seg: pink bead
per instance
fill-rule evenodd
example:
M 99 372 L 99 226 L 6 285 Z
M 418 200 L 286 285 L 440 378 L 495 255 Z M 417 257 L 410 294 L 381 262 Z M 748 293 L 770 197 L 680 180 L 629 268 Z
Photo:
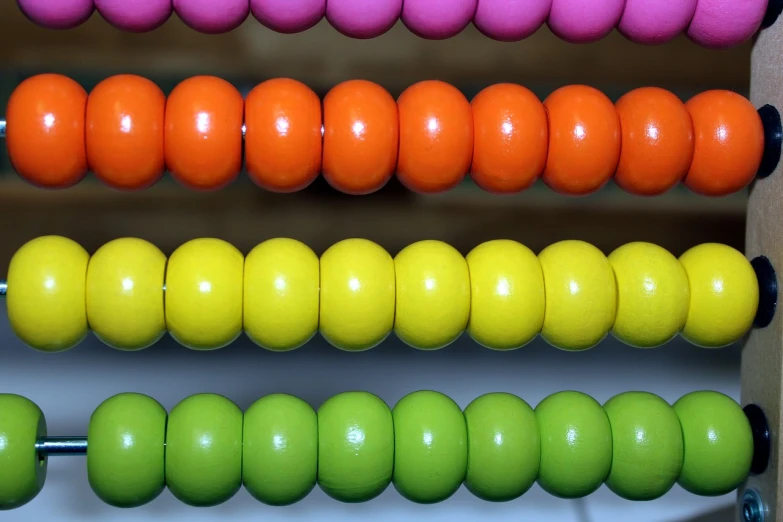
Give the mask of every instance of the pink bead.
M 478 5 L 473 22 L 477 29 L 489 37 L 501 41 L 519 41 L 535 33 L 546 21 L 550 13 L 552 0 L 478 0 Z
M 167 21 L 173 11 L 172 0 L 140 0 L 133 2 L 126 0 L 95 0 L 96 9 L 107 22 L 118 29 L 131 32 L 147 32 L 157 28 Z
M 250 8 L 255 18 L 266 27 L 276 32 L 289 34 L 301 32 L 309 29 L 316 25 L 324 16 L 326 9 L 326 0 L 250 0 Z
M 364 0 L 328 0 L 326 11 L 327 19 L 333 27 L 346 36 L 365 39 L 380 36 L 392 28 L 401 15 L 403 0 L 375 0 L 371 2 Z
M 767 0 L 698 0 L 693 19 L 687 31 L 688 37 L 696 43 L 705 47 L 720 49 L 727 48 L 741 44 L 751 38 L 759 28 L 766 12 Z
M 239 26 L 247 17 L 249 13 L 249 0 L 173 0 L 173 8 L 183 22 L 190 27 L 199 32 L 210 34 L 215 34 L 228 32 Z
M 625 0 L 553 0 L 548 24 L 553 33 L 562 39 L 572 43 L 588 43 L 597 41 L 608 35 L 619 22 L 622 15 Z
M 655 45 L 667 42 L 684 32 L 690 23 L 695 11 L 697 0 L 626 0 L 625 8 L 618 29 L 623 35 L 633 42 L 646 45 Z
M 402 21 L 410 31 L 421 37 L 429 39 L 445 39 L 455 36 L 465 29 L 472 19 L 476 11 L 477 5 L 477 0 L 404 0 L 402 14 Z
M 30 20 L 39 25 L 51 29 L 69 29 L 80 25 L 89 19 L 94 10 L 93 0 L 18 0 L 19 8 Z

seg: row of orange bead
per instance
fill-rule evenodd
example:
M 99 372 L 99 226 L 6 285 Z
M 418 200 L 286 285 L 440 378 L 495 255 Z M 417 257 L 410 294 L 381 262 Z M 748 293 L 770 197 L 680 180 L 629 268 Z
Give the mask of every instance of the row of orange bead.
M 26 79 L 12 94 L 7 111 L 7 146 L 14 169 L 24 178 L 38 186 L 64 188 L 78 183 L 90 169 L 109 186 L 132 191 L 153 185 L 167 168 L 183 186 L 210 191 L 225 187 L 236 178 L 244 165 L 251 178 L 261 187 L 281 193 L 305 189 L 321 172 L 333 187 L 348 194 L 367 194 L 382 188 L 395 173 L 405 186 L 419 193 L 439 193 L 456 186 L 468 173 L 481 188 L 494 193 L 516 193 L 529 187 L 539 178 L 559 194 L 582 195 L 596 191 L 612 179 L 629 193 L 657 196 L 681 182 L 698 194 L 721 197 L 741 190 L 754 179 L 762 159 L 765 132 L 760 116 L 748 100 L 734 92 L 717 90 L 702 92 L 685 103 L 669 91 L 652 87 L 633 90 L 614 103 L 595 88 L 575 84 L 560 88 L 541 102 L 531 91 L 519 85 L 499 84 L 486 88 L 470 102 L 458 89 L 441 81 L 424 81 L 409 87 L 396 101 L 382 86 L 358 79 L 335 86 L 322 101 L 310 88 L 292 79 L 274 79 L 261 83 L 244 98 L 232 84 L 215 77 L 201 76 L 182 81 L 167 98 L 157 84 L 132 74 L 111 77 L 97 85 L 89 95 L 75 80 L 49 73 Z

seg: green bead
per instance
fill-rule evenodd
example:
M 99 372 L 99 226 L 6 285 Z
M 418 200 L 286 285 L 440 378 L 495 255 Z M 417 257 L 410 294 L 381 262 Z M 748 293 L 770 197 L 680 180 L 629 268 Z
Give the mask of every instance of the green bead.
M 409 500 L 420 503 L 436 503 L 447 499 L 459 488 L 466 475 L 467 461 L 467 431 L 464 417 L 458 405 L 448 397 L 435 391 L 418 391 L 403 397 L 393 409 L 395 444 L 393 483 L 398 492 Z
M 282 506 L 292 504 L 306 497 L 316 484 L 318 457 L 318 426 L 316 414 L 311 406 L 297 397 L 277 393 L 257 400 L 244 414 L 242 470 L 243 483 L 248 492 L 258 500 L 270 505 Z
M 375 498 L 387 488 L 392 478 L 395 442 L 392 414 L 386 403 L 373 394 L 365 392 L 347 392 L 335 396 L 326 401 L 318 410 L 318 481 L 321 488 L 330 497 L 343 502 L 363 502 Z
M 465 485 L 475 496 L 488 501 L 510 501 L 522 495 L 536 482 L 540 463 L 540 436 L 538 424 L 534 411 L 525 401 L 513 395 L 504 393 L 492 393 L 481 396 L 469 404 L 464 413 L 468 438 L 468 461 Z
M 47 457 L 39 455 L 35 448 L 36 441 L 46 436 L 47 430 L 45 417 L 39 407 L 31 401 L 18 395 L 8 394 L 0 394 L 0 510 L 10 510 L 22 506 L 32 500 L 43 488 L 47 470 Z
M 107 399 L 94 412 L 89 422 L 87 465 L 89 483 L 96 495 L 107 504 L 117 507 L 137 507 L 154 500 L 162 491 L 165 485 L 164 461 L 167 412 L 157 401 L 145 395 L 133 393 L 123 393 Z
M 751 428 L 748 419 L 738 404 L 728 396 L 712 391 L 699 391 L 685 395 L 673 405 L 680 421 L 684 442 L 684 461 L 678 483 L 689 492 L 704 496 L 717 496 L 726 494 L 734 490 L 746 479 L 750 469 L 753 453 L 753 441 Z
M 206 507 L 217 505 L 231 498 L 240 488 L 242 476 L 242 436 L 243 416 L 241 411 L 234 403 L 222 396 L 213 394 L 197 394 L 185 399 L 175 406 L 169 416 L 166 440 L 166 451 L 165 472 L 168 488 L 178 499 L 188 505 Z
M 541 463 L 539 471 L 538 483 L 547 492 L 560 498 L 580 498 L 590 494 L 597 490 L 608 476 L 612 459 L 612 434 L 608 418 L 601 405 L 592 398 L 582 393 L 573 391 L 564 391 L 549 396 L 540 403 L 535 410 L 540 429 L 541 439 Z
M 606 483 L 610 490 L 626 500 L 643 501 L 656 499 L 668 492 L 677 481 L 683 464 L 683 437 L 679 419 L 675 411 L 666 401 L 654 394 L 642 392 L 629 392 L 615 396 L 603 406 L 610 422 L 613 442 L 613 455 L 611 467 Z

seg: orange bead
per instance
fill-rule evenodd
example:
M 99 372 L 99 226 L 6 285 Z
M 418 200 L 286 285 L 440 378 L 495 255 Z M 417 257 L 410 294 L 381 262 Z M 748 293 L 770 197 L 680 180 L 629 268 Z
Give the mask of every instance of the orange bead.
M 500 194 L 515 193 L 530 187 L 541 175 L 546 164 L 548 143 L 548 125 L 546 112 L 542 103 L 531 91 L 519 85 L 507 84 L 497 84 L 482 90 L 471 102 L 474 121 L 474 148 L 471 175 L 476 184 L 487 191 Z
M 473 150 L 473 117 L 470 105 L 464 95 L 454 87 L 441 81 L 425 81 L 413 85 L 404 91 L 398 99 L 400 130 L 400 142 L 397 175 L 401 182 L 411 190 L 422 193 L 437 193 L 445 191 L 460 183 L 470 168 Z
M 646 87 L 631 91 L 617 101 L 616 109 L 620 119 L 622 132 L 622 144 L 619 164 L 614 178 L 617 185 L 632 194 L 647 196 L 662 194 L 678 184 L 685 176 L 690 166 L 693 155 L 693 127 L 690 116 L 682 101 L 674 94 L 666 90 L 654 87 Z
M 753 180 L 761 164 L 764 146 L 764 131 L 762 122 L 756 110 L 749 100 L 731 91 L 713 90 L 696 95 L 685 104 L 693 122 L 695 146 L 693 159 L 685 179 L 686 186 L 695 193 L 707 196 L 724 196 L 740 191 Z
M 621 135 L 619 118 L 612 102 L 606 95 L 591 87 L 580 85 L 570 85 L 554 91 L 544 102 L 548 114 L 549 128 L 549 146 L 547 163 L 543 176 L 544 182 L 558 193 L 569 195 L 586 195 L 599 189 L 607 183 L 615 173 L 620 155 Z
M 173 177 L 182 184 L 190 188 L 200 190 L 215 190 L 225 187 L 237 177 L 242 165 L 242 131 L 244 108 L 243 98 L 236 88 L 224 80 L 210 76 L 197 76 L 183 81 L 170 94 L 166 104 L 164 145 L 166 164 Z
M 272 191 L 286 193 L 304 189 L 314 181 L 320 173 L 322 161 L 322 116 L 321 101 L 311 88 L 295 80 L 283 78 L 265 81 L 251 90 L 245 102 L 245 164 L 250 178 L 262 188 Z
M 88 163 L 94 174 L 106 184 L 116 189 L 135 190 L 147 188 L 159 180 L 164 171 L 164 132 L 165 96 L 160 88 L 148 79 L 132 75 L 119 75 L 108 78 L 97 85 L 89 95 L 86 112 L 86 144 Z
M 78 83 L 64 76 L 53 74 L 42 74 L 27 79 L 18 85 L 10 97 L 6 112 L 6 145 L 12 165 L 20 176 L 34 185 L 49 188 L 65 188 L 73 186 L 83 179 L 88 170 L 85 141 L 85 112 L 87 101 L 87 93 Z
M 335 188 L 345 193 L 358 195 L 371 193 L 383 187 L 395 172 L 399 143 L 399 130 L 397 106 L 393 97 L 378 84 L 362 80 L 355 80 L 342 83 L 333 88 L 324 99 L 324 140 L 323 173 L 326 180 Z

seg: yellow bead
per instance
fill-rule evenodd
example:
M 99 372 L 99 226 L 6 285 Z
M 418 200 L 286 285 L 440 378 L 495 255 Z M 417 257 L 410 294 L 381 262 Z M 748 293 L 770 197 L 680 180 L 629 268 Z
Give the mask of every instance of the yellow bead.
M 536 337 L 540 332 L 543 324 L 545 308 L 545 296 L 543 274 L 538 258 L 530 249 L 516 242 L 507 240 L 496 240 L 484 243 L 472 250 L 466 257 L 469 270 L 471 287 L 471 308 L 467 332 L 476 342 L 491 349 L 506 350 L 521 347 Z
M 690 287 L 690 305 L 687 319 L 682 336 L 695 345 L 710 348 L 724 347 L 741 339 L 751 327 L 757 311 L 759 294 L 757 277 L 750 263 L 742 253 L 726 245 L 708 243 L 691 248 L 679 258 L 687 274 Z
M 386 250 L 371 241 L 360 239 L 348 239 L 335 244 L 321 256 L 320 330 L 325 339 L 336 347 L 344 350 L 357 351 L 369 349 L 377 345 L 387 337 L 393 328 L 395 311 L 395 269 L 393 260 Z
M 243 288 L 243 277 L 244 259 L 241 252 L 227 242 L 217 239 L 205 238 L 189 241 L 176 249 L 169 260 L 166 276 L 165 307 L 167 328 L 177 341 L 188 348 L 203 350 L 217 349 L 226 346 L 238 337 L 242 330 Z
M 319 301 L 319 259 L 312 249 L 300 242 L 292 239 L 279 238 L 265 241 L 254 248 L 245 259 L 244 272 L 244 329 L 250 339 L 264 348 L 275 351 L 286 351 L 296 349 L 312 338 L 318 327 Z
M 7 308 L 10 325 L 17 336 L 34 349 L 50 352 L 64 351 L 78 344 L 86 335 L 88 331 L 85 297 L 85 284 L 89 255 L 80 245 L 69 239 L 58 236 L 42 236 L 27 243 L 18 250 L 11 260 L 7 277 Z
M 470 277 L 466 260 L 456 249 L 440 241 L 427 240 L 412 244 L 400 251 L 394 260 L 396 273 L 396 301 L 395 332 L 400 339 L 411 346 L 421 349 L 439 349 L 453 342 L 467 327 L 470 311 Z
M 634 242 L 625 245 L 617 249 L 608 256 L 616 277 L 618 301 L 616 317 L 612 331 L 613 335 L 621 341 L 632 346 L 646 348 L 660 346 L 670 340 L 682 330 L 687 319 L 690 297 L 688 278 L 683 267 L 676 257 L 666 250 L 650 243 Z
M 87 269 L 86 292 L 87 317 L 90 327 L 99 338 L 108 345 L 121 350 L 138 350 L 148 347 L 160 339 L 166 330 L 163 300 L 163 289 L 166 266 L 166 257 L 157 247 L 146 241 L 134 238 L 122 238 L 110 242 L 99 248 L 91 258 Z
M 614 322 L 617 304 L 614 272 L 606 256 L 595 247 L 582 241 L 570 240 L 556 243 L 544 249 L 539 255 L 544 277 L 546 297 L 546 309 L 542 337 L 554 346 L 566 350 L 584 350 L 595 346 L 608 334 Z

